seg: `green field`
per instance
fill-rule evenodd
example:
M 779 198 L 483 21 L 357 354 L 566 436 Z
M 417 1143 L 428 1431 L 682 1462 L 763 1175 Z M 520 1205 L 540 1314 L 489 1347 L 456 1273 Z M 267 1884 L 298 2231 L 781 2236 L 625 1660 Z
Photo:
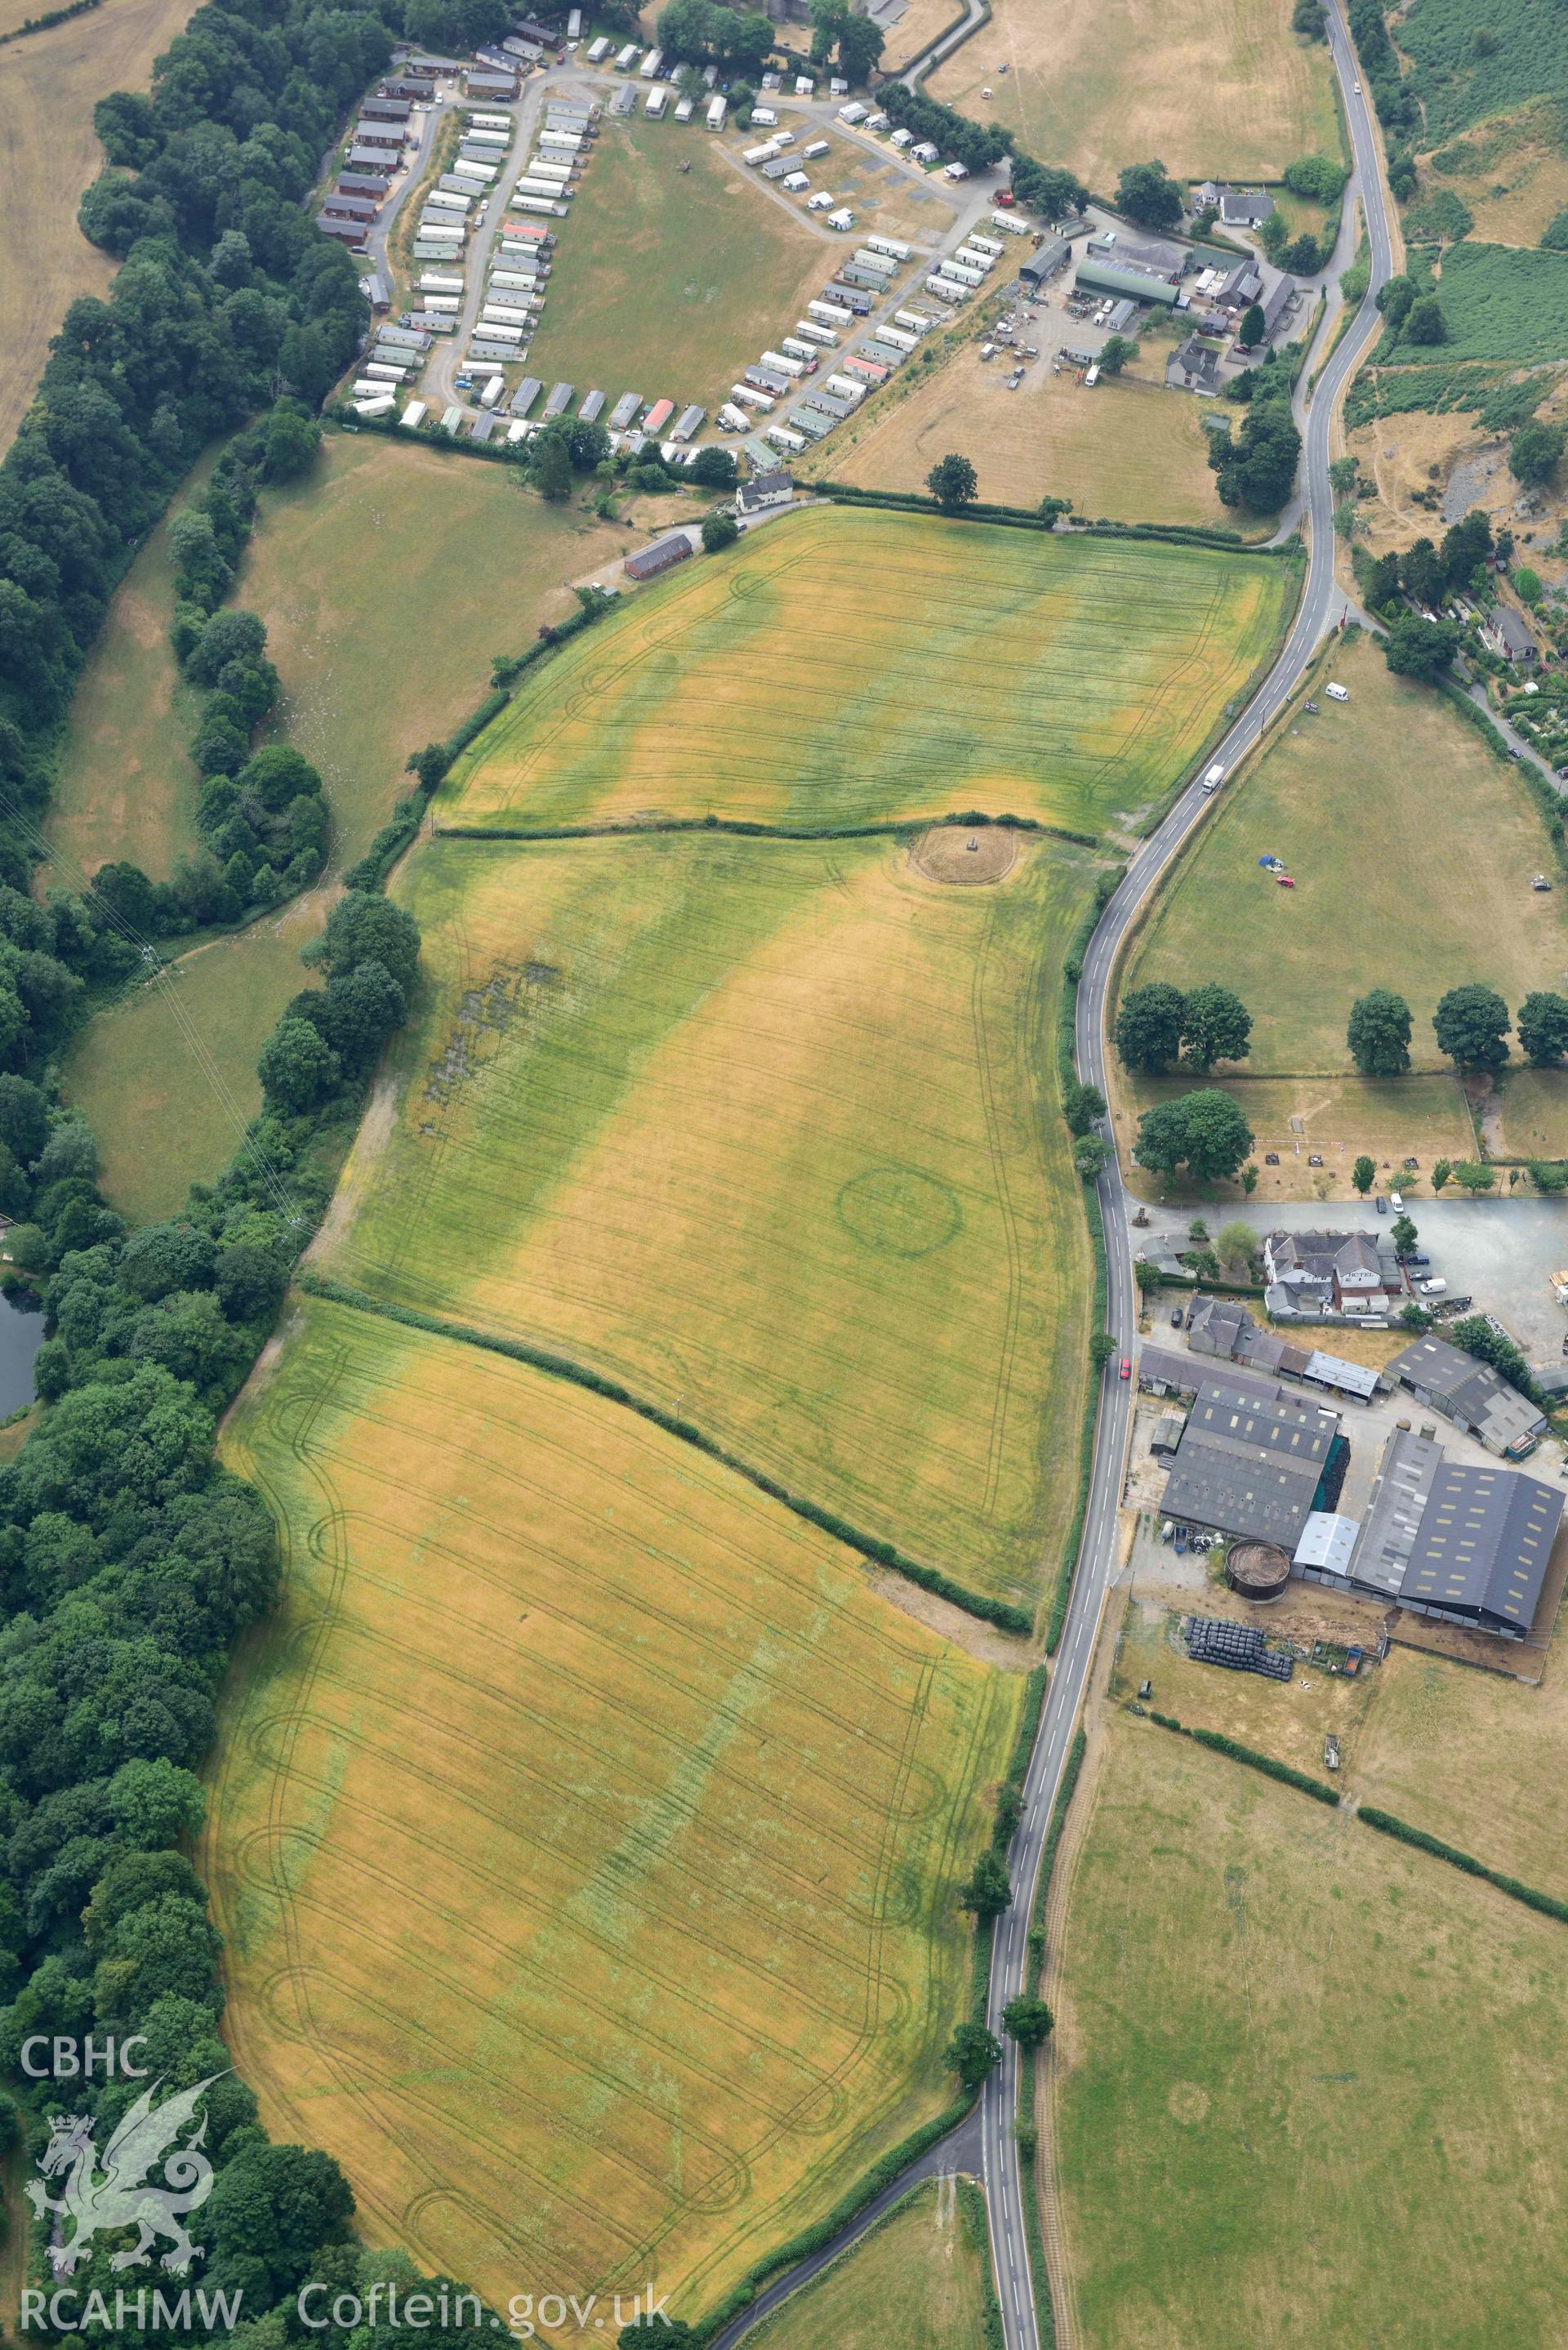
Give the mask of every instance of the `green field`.
M 699 130 L 639 118 L 605 125 L 560 234 L 543 322 L 529 349 L 528 369 L 547 382 L 560 379 L 617 397 L 626 390 L 715 408 L 738 373 L 792 324 L 803 303 L 833 274 L 833 258 L 822 237 L 754 188 L 743 168 Z
M 1227 789 L 1179 865 L 1128 963 L 1126 986 L 1214 979 L 1235 988 L 1253 1014 L 1252 1073 L 1338 1073 L 1351 1066 L 1344 1035 L 1351 1003 L 1369 987 L 1386 986 L 1406 996 L 1415 1019 L 1411 1058 L 1416 1068 L 1443 1068 L 1429 1023 L 1438 996 L 1463 979 L 1489 982 L 1515 1007 L 1530 989 L 1560 985 L 1568 971 L 1568 904 L 1562 891 L 1534 893 L 1531 876 L 1550 859 L 1541 821 L 1520 785 L 1457 712 L 1433 690 L 1390 675 L 1378 650 L 1366 639 L 1334 656 L 1324 674 L 1350 686 L 1351 702 L 1336 706 L 1318 691 L 1319 716 L 1299 715 L 1235 787 Z M 1281 890 L 1256 862 L 1265 851 L 1283 858 L 1297 887 Z
M 312 981 L 297 957 L 324 924 L 331 893 L 320 887 L 236 934 L 223 936 L 177 960 L 162 977 L 99 1012 L 70 1046 L 62 1074 L 61 1097 L 88 1118 L 99 1145 L 103 1194 L 121 1212 L 139 1222 L 168 1216 L 183 1204 L 192 1182 L 212 1180 L 233 1157 L 262 1099 L 254 1067 L 261 1049 L 290 998 Z
M 526 678 L 508 708 L 453 770 L 437 803 L 437 819 L 471 827 L 517 829 L 712 814 L 803 827 L 867 823 L 979 807 L 1092 829 L 1147 809 L 1195 759 L 1231 701 L 1274 646 L 1294 596 L 1294 572 L 1279 559 L 1140 542 L 1065 538 L 892 513 L 820 508 L 770 525 L 725 556 L 687 565 Z
M 1500 1090 L 1503 1152 L 1513 1158 L 1568 1158 L 1568 1072 L 1562 1069 L 1534 1069 L 1521 1066 L 1503 1073 Z
M 1559 2339 L 1563 2272 L 1557 2185 L 1568 2153 L 1568 1934 L 1563 1927 L 1241 1766 L 1115 1713 L 1084 1847 L 1070 1881 L 1057 2040 L 1057 2167 L 1078 2313 L 1072 2337 L 1090 2350 L 1203 2343 L 1210 2350 L 1483 2350 Z M 1507 1767 L 1492 1790 L 1506 1804 Z
M 1515 364 L 1568 358 L 1568 255 L 1466 240 L 1446 254 L 1437 288 L 1448 330 L 1442 348 L 1446 361 L 1494 360 Z M 1397 356 L 1428 359 L 1429 354 L 1401 340 Z
M 755 2350 L 987 2350 L 986 2313 L 991 2292 L 983 2196 L 972 2181 L 945 2181 L 919 2188 L 853 2250 L 797 2294 L 754 2333 Z
M 226 2036 L 275 2137 L 326 2147 L 349 2172 L 362 2230 L 505 2304 L 524 2286 L 581 2294 L 657 2283 L 695 2317 L 763 2251 L 821 2213 L 881 2153 L 949 2098 L 940 2054 L 967 1995 L 968 1929 L 954 1898 L 1015 1732 L 1023 1680 L 989 1670 L 877 1599 L 859 1561 L 720 1467 L 619 1407 L 480 1349 L 311 1301 L 226 1427 L 224 1458 L 257 1481 L 287 1528 L 286 1587 L 226 1714 L 202 1859 L 225 1939 Z
M 336 826 L 331 868 L 323 887 L 257 924 L 181 959 L 179 992 L 185 1020 L 176 1023 L 160 993 L 144 989 L 95 1021 L 70 1049 L 64 1084 L 100 1136 L 107 1196 L 134 1216 L 164 1215 L 228 1159 L 237 1136 L 230 1099 L 246 1119 L 260 1106 L 254 1063 L 283 1006 L 305 982 L 296 952 L 321 927 L 334 875 L 361 854 L 406 784 L 407 754 L 448 733 L 486 691 L 491 655 L 525 648 L 539 624 L 574 608 L 568 585 L 621 552 L 626 534 L 582 511 L 523 494 L 505 472 L 377 439 L 327 438 L 317 470 L 298 488 L 265 494 L 234 598 L 264 618 L 285 691 L 278 732 L 319 767 Z M 87 868 L 127 856 L 161 879 L 195 845 L 194 774 L 183 748 L 194 723 L 194 698 L 179 681 L 167 636 L 173 588 L 161 530 L 149 541 L 117 597 L 73 707 L 49 837 Z
M 1032 1605 L 1071 1517 L 1082 1388 L 1086 1243 L 1050 1063 L 1061 957 L 1094 877 L 1087 858 L 1038 845 L 994 888 L 962 889 L 925 879 L 897 842 L 761 843 L 665 835 L 536 847 L 435 841 L 414 859 L 398 890 L 422 925 L 428 985 L 421 1016 L 392 1050 L 397 1107 L 355 1147 L 323 1253 L 326 1269 L 387 1298 L 558 1349 L 688 1417 L 748 1462 L 971 1586 Z

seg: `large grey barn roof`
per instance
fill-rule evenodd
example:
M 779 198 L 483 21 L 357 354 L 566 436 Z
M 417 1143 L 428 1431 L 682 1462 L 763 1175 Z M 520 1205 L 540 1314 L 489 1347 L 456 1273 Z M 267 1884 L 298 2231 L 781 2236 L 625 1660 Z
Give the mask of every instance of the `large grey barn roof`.
M 1532 1404 L 1506 1383 L 1490 1365 L 1440 1339 L 1424 1336 L 1406 1348 L 1386 1367 L 1392 1378 L 1414 1390 L 1425 1392 L 1453 1416 L 1483 1435 L 1484 1440 L 1505 1450 L 1525 1442 L 1545 1427 L 1543 1417 Z
M 1261 1400 L 1252 1391 L 1220 1378 L 1202 1381 L 1160 1503 L 1165 1514 L 1231 1534 L 1274 1542 L 1293 1553 L 1314 1503 L 1336 1430 L 1335 1415 L 1309 1405 Z
M 1349 1568 L 1350 1579 L 1395 1598 L 1473 1618 L 1485 1627 L 1525 1633 L 1533 1618 L 1564 1505 L 1563 1492 L 1515 1469 L 1477 1466 L 1449 1460 L 1434 1441 L 1397 1429 L 1389 1438 L 1366 1516 Z

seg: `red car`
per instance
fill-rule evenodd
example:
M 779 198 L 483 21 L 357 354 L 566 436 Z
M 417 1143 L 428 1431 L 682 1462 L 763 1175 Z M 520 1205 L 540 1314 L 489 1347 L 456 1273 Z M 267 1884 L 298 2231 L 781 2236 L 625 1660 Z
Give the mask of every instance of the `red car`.
M 1119 1368 L 1119 1377 L 1122 1381 L 1129 1381 L 1131 1374 L 1130 1358 L 1125 1357 L 1121 1358 Z

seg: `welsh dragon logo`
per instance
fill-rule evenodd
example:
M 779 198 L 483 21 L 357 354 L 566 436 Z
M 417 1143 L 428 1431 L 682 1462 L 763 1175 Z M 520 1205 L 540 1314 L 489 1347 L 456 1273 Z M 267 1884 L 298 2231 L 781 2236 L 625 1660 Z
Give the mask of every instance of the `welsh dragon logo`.
M 213 2165 L 200 2149 L 206 2133 L 205 2115 L 182 2146 L 175 2143 L 182 2130 L 196 2121 L 196 2106 L 219 2075 L 213 2075 L 153 2106 L 157 2081 L 136 2099 L 116 2127 L 100 2159 L 94 2142 L 92 2119 L 84 2116 L 57 2116 L 38 2165 L 43 2178 L 28 2181 L 26 2191 L 36 2215 L 55 2214 L 56 2224 L 49 2255 L 56 2274 L 69 2276 L 85 2257 L 98 2232 L 133 2227 L 139 2231 L 136 2242 L 110 2258 L 114 2271 L 147 2265 L 156 2239 L 172 2240 L 160 2264 L 166 2271 L 182 2274 L 202 2248 L 192 2243 L 183 2218 L 204 2203 L 213 2189 Z M 42 2181 L 65 2174 L 64 2192 L 51 2198 Z M 161 2157 L 165 2185 L 146 2183 Z

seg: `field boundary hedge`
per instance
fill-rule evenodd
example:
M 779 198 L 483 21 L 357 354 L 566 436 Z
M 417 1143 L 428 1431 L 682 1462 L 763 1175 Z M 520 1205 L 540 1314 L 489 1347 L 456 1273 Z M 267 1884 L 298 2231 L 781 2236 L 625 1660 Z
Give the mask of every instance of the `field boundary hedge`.
M 716 816 L 555 827 L 493 827 L 437 823 L 434 828 L 439 837 L 461 839 L 533 842 L 649 836 L 677 833 L 706 833 L 789 841 L 856 839 L 912 836 L 929 829 L 992 827 L 1054 838 L 1094 850 L 1103 847 L 1100 836 L 1009 813 L 995 815 L 969 810 L 856 825 L 791 827 Z
M 1376 1807 L 1362 1804 L 1355 1815 L 1376 1831 L 1404 1843 L 1486 1883 L 1530 1908 L 1560 1922 L 1568 1923 L 1568 1902 L 1491 1868 L 1461 1849 L 1453 1846 Z
M 930 515 L 957 522 L 981 522 L 1048 535 L 1057 532 L 1058 516 L 1044 517 L 1032 510 L 977 500 L 956 511 L 945 510 L 935 497 L 919 493 L 868 489 L 824 477 L 813 481 L 812 487 L 832 503 Z M 1147 539 L 1210 547 L 1221 552 L 1262 554 L 1278 556 L 1288 552 L 1292 542 L 1245 538 L 1240 534 L 1204 526 L 1070 519 L 1059 534 L 1065 537 L 1093 536 L 1119 539 Z
M 302 1272 L 297 1285 L 308 1295 L 517 1361 L 618 1404 L 729 1469 L 792 1512 L 875 1564 L 887 1567 L 980 1619 L 1025 1638 L 1033 1628 L 1033 1617 L 1024 1608 L 973 1592 L 940 1570 L 924 1565 L 881 1539 L 863 1534 L 841 1518 L 796 1494 L 723 1447 L 691 1422 L 669 1412 L 622 1385 L 567 1357 L 524 1340 L 504 1338 L 470 1326 L 380 1300 L 329 1276 Z
M 70 0 L 70 5 L 50 10 L 40 16 L 26 19 L 21 25 L 0 36 L 0 46 L 5 46 L 35 34 L 53 28 L 95 10 L 103 5 L 103 0 Z
M 1188 1737 L 1201 1745 L 1304 1794 L 1328 1807 L 1338 1807 L 1342 1801 L 1339 1791 L 1322 1780 L 1249 1747 L 1220 1732 L 1186 1725 L 1175 1718 L 1150 1710 L 1144 1717 L 1164 1730 Z

